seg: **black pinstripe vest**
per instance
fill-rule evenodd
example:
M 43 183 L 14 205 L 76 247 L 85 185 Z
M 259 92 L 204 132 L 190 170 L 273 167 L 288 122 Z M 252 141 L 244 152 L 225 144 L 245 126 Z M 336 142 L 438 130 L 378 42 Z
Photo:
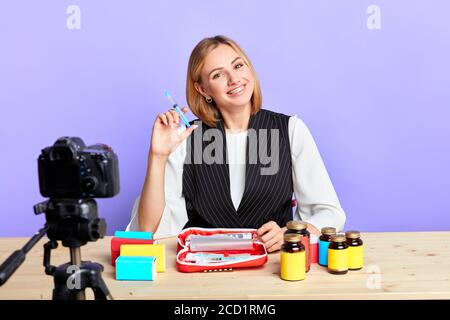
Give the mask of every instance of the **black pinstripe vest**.
M 292 199 L 293 189 L 291 156 L 288 129 L 289 116 L 265 110 L 261 110 L 250 118 L 248 130 L 257 133 L 251 137 L 247 133 L 245 187 L 242 199 L 237 210 L 233 204 L 230 192 L 230 180 L 226 152 L 226 137 L 223 119 L 219 121 L 216 128 L 211 128 L 202 123 L 187 140 L 187 154 L 183 171 L 183 196 L 185 197 L 188 220 L 186 227 L 258 228 L 265 223 L 272 220 L 283 226 L 292 218 Z M 273 174 L 262 174 L 261 169 L 267 168 L 274 164 L 267 163 L 267 158 L 260 157 L 261 147 L 263 147 L 263 153 L 273 158 L 272 149 L 278 151 L 279 157 L 278 170 Z M 208 135 L 209 129 L 216 129 L 215 133 L 221 133 L 223 141 L 221 148 L 210 148 L 216 139 L 211 138 L 205 139 L 204 135 Z M 206 160 L 204 155 L 214 149 L 213 156 L 220 156 L 221 151 L 224 159 L 221 163 L 212 163 Z M 279 140 L 278 150 L 272 144 L 272 140 Z M 278 132 L 278 136 L 273 134 L 274 130 Z

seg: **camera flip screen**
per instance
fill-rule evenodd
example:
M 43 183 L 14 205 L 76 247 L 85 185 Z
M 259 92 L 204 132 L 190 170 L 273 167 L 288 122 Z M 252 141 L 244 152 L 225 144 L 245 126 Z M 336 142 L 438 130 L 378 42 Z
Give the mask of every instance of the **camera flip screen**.
M 43 196 L 48 196 L 49 189 L 63 196 L 66 194 L 72 194 L 78 190 L 73 190 L 74 186 L 80 186 L 80 176 L 78 166 L 69 162 L 62 162 L 56 161 L 50 164 L 49 163 L 43 164 L 43 172 L 46 172 L 46 175 L 41 177 L 41 192 Z

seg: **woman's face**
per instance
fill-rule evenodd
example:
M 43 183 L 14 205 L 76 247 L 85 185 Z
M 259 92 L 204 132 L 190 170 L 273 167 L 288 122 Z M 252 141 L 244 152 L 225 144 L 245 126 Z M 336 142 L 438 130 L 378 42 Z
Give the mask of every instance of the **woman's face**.
M 232 108 L 251 106 L 250 101 L 253 93 L 255 82 L 253 74 L 249 67 L 234 49 L 227 45 L 220 45 L 208 54 L 205 60 L 201 74 L 202 84 L 196 83 L 195 88 L 204 96 L 210 96 L 215 102 L 219 109 L 225 108 L 232 112 Z

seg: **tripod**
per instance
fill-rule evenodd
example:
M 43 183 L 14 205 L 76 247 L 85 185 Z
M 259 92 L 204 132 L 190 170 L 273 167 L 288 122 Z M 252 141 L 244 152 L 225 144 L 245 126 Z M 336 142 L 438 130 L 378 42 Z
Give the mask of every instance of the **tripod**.
M 98 218 L 97 205 L 94 199 L 50 199 L 34 206 L 35 214 L 45 213 L 47 222 L 20 250 L 16 250 L 0 267 L 0 287 L 15 272 L 25 259 L 26 255 L 46 233 L 50 241 L 44 245 L 44 259 L 43 263 L 46 275 L 51 275 L 54 279 L 53 300 L 85 300 L 85 289 L 92 288 L 96 300 L 109 300 L 113 298 L 101 276 L 103 269 L 102 265 L 94 262 L 81 260 L 81 247 L 89 241 L 94 241 L 105 236 L 106 228 L 105 220 Z M 70 262 L 56 267 L 50 264 L 51 250 L 56 249 L 58 245 L 58 240 L 62 241 L 62 245 L 70 248 Z

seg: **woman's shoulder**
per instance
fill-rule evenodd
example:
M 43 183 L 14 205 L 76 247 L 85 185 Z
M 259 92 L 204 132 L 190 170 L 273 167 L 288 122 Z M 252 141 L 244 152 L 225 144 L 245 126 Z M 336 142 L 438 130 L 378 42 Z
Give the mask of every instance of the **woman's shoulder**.
M 278 118 L 283 118 L 289 121 L 289 128 L 292 129 L 305 130 L 303 129 L 307 128 L 305 123 L 297 114 L 291 115 L 286 114 L 281 112 L 277 112 L 272 110 L 266 109 L 260 109 L 262 110 L 258 111 L 267 116 L 270 116 Z
M 282 118 L 287 121 L 288 125 L 288 136 L 291 147 L 291 150 L 295 151 L 302 148 L 304 144 L 309 142 L 312 138 L 311 134 L 306 124 L 301 117 L 296 114 L 292 115 L 288 115 L 284 113 L 266 109 L 261 109 L 262 114 L 276 118 Z
M 280 112 L 272 111 L 274 110 L 264 109 L 263 108 L 259 110 L 258 113 L 259 114 L 262 116 L 274 117 L 279 118 L 285 118 L 285 119 L 290 117 L 290 116 Z
M 297 114 L 290 116 L 289 125 L 289 137 L 291 145 L 291 152 L 294 157 L 298 156 L 304 148 L 309 148 L 315 145 L 314 139 L 310 130 L 306 123 Z
M 302 130 L 307 129 L 307 128 L 306 124 L 303 119 L 296 114 L 290 116 L 290 120 L 289 120 L 292 125 L 293 128 L 304 129 Z

